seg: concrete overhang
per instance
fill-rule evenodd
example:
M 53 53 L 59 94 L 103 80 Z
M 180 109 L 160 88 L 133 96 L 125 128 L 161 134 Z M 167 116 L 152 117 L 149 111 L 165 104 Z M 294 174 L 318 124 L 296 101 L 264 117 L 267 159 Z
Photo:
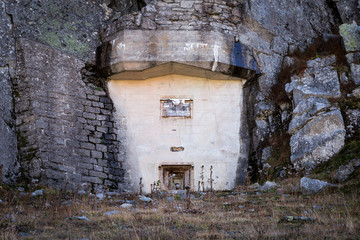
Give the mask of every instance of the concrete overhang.
M 176 74 L 222 80 L 231 80 L 248 79 L 260 73 L 257 64 L 250 51 L 247 47 L 234 41 L 232 37 L 218 32 L 208 31 L 186 31 L 164 30 L 124 30 L 106 39 L 105 43 L 98 48 L 97 57 L 97 64 L 106 77 L 116 80 L 144 80 L 150 78 L 171 74 Z

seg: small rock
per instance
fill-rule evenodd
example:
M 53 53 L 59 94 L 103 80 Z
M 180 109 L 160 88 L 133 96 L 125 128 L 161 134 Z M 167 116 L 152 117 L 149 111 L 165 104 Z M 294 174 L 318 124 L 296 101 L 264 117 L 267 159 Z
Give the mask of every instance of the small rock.
M 79 190 L 78 193 L 78 195 L 86 195 L 86 191 L 84 190 Z
M 337 171 L 334 178 L 337 182 L 341 183 L 345 181 L 354 171 L 356 169 L 351 165 L 353 164 L 349 164 L 347 165 L 341 166 Z
M 334 177 L 335 180 L 340 183 L 345 181 L 355 170 L 355 168 L 359 166 L 360 164 L 360 159 L 354 159 L 351 161 L 346 165 L 339 167 L 339 168 L 336 173 Z
M 99 201 L 102 201 L 104 198 L 104 194 L 103 193 L 99 193 L 95 195 L 97 196 L 95 197 L 97 197 Z
M 306 177 L 302 177 L 304 178 L 301 178 L 300 185 L 304 193 L 315 193 L 329 186 L 335 186 L 335 185 L 327 183 L 327 182 L 315 179 L 311 179 Z
M 171 202 L 173 202 L 175 200 L 173 196 L 169 196 L 168 198 L 167 196 L 167 200 Z
M 247 211 L 251 212 L 255 212 L 255 209 L 250 209 Z
M 66 206 L 67 205 L 71 205 L 73 203 L 72 200 L 69 200 L 62 202 L 61 205 Z
M 37 190 L 32 193 L 32 196 L 41 196 L 45 193 L 44 192 L 41 188 L 40 190 Z
M 116 215 L 116 214 L 120 213 L 120 211 L 114 210 L 113 211 L 109 211 L 104 213 L 103 215 L 106 216 Z
M 263 169 L 270 168 L 271 168 L 271 165 L 267 163 L 266 163 L 264 164 L 263 165 Z
M 267 181 L 264 185 L 259 187 L 259 190 L 262 191 L 268 191 L 274 189 L 278 187 L 278 184 L 274 182 L 271 182 Z
M 182 207 L 175 207 L 175 210 L 176 208 L 178 212 L 182 212 L 183 211 Z
M 30 237 L 31 235 L 31 234 L 24 232 L 19 232 L 19 237 Z
M 81 220 L 89 221 L 89 219 L 87 217 L 83 216 L 78 216 L 80 217 L 75 217 L 76 219 Z
M 119 206 L 126 209 L 129 209 L 133 207 L 133 205 L 128 203 L 125 203 L 121 205 Z
M 140 196 L 139 199 L 141 201 L 147 202 L 151 202 L 154 201 L 150 198 L 145 196 Z
M 0 199 L 0 204 L 4 204 L 3 200 Z
M 21 192 L 25 191 L 26 190 L 22 187 L 18 187 L 18 191 Z
M 356 98 L 360 98 L 360 87 L 356 88 L 356 89 L 352 91 L 351 96 L 355 97 Z
M 255 183 L 251 185 L 250 184 L 249 188 L 256 189 L 261 186 L 257 183 Z
M 14 223 L 15 222 L 17 221 L 14 215 L 15 214 L 6 214 L 5 217 L 7 219 Z
M 241 205 L 237 207 L 241 209 L 245 208 L 245 206 Z
M 108 196 L 120 196 L 120 193 L 116 192 L 106 192 L 105 194 Z
M 313 205 L 313 208 L 316 210 L 321 210 L 322 208 L 322 206 L 318 205 Z
M 315 220 L 314 218 L 308 217 L 291 216 L 286 216 L 280 221 L 283 222 L 314 222 Z
M 85 216 L 79 216 L 75 217 L 65 218 L 68 219 L 72 220 L 75 219 L 89 221 L 89 219 Z

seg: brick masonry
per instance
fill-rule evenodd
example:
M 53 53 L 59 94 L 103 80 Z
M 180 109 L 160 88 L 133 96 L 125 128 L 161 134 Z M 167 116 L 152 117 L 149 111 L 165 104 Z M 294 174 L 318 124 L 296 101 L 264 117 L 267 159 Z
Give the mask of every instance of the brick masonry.
M 34 182 L 53 186 L 59 188 L 66 186 L 72 189 L 84 186 L 89 182 L 95 189 L 104 186 L 114 189 L 124 189 L 125 179 L 125 172 L 123 168 L 125 153 L 119 154 L 121 148 L 112 114 L 114 110 L 112 102 L 104 89 L 89 82 L 86 76 L 80 73 L 84 65 L 81 61 L 44 45 L 20 38 L 17 43 L 17 77 L 15 84 L 16 97 L 15 101 L 16 125 L 18 134 L 20 161 L 26 177 Z
M 153 1 L 150 3 L 139 12 L 122 16 L 110 24 L 108 26 L 102 33 L 103 39 L 125 29 L 132 30 L 138 29 L 149 30 L 189 30 L 218 31 L 231 34 L 232 35 L 237 29 L 237 25 L 244 15 L 241 10 L 245 10 L 244 4 L 242 1 L 206 0 L 180 1 L 182 0 L 164 0 L 162 1 Z

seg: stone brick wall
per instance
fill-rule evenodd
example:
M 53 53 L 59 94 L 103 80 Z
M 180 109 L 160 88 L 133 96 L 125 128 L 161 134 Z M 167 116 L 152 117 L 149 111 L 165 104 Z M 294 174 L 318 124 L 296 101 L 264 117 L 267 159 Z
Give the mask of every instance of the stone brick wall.
M 66 185 L 73 189 L 78 187 L 83 183 L 90 183 L 96 188 L 103 185 L 116 189 L 124 183 L 125 175 L 122 165 L 119 143 L 112 116 L 113 106 L 111 101 L 104 90 L 86 81 L 86 77 L 82 77 L 80 73 L 85 64 L 75 58 L 38 43 L 23 39 L 19 39 L 17 43 L 17 78 L 15 82 L 16 100 L 15 98 L 16 124 L 18 133 L 20 161 L 25 173 L 28 178 L 37 183 L 49 185 L 60 188 Z
M 151 1 L 146 7 L 142 8 L 140 12 L 126 15 L 118 19 L 109 25 L 103 33 L 104 38 L 122 30 L 126 29 L 167 30 L 203 30 L 207 31 L 211 30 L 218 31 L 223 31 L 227 33 L 232 33 L 236 30 L 236 26 L 242 16 L 241 11 L 244 7 L 241 1 L 230 1 L 216 0 L 218 1 L 204 0 L 185 1 L 177 0 L 170 0 L 165 1 Z

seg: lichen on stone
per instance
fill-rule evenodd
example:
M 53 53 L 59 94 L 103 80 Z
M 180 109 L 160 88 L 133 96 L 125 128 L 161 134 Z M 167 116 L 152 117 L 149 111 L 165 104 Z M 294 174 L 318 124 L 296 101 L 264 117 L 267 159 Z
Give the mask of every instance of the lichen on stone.
M 347 52 L 358 51 L 360 50 L 360 27 L 355 24 L 343 24 L 339 27 L 340 33 L 340 34 L 344 40 L 345 48 Z

